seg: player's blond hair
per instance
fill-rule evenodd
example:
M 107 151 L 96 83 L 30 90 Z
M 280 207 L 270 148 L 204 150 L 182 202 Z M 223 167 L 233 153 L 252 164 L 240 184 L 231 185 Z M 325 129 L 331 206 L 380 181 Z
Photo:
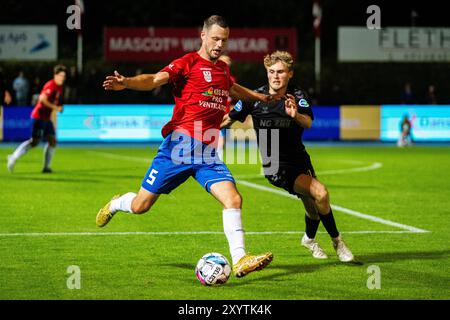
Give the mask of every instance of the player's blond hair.
M 283 51 L 278 51 L 268 54 L 264 57 L 264 66 L 267 68 L 275 64 L 280 61 L 286 65 L 291 72 L 293 69 L 294 61 L 292 56 L 289 52 Z

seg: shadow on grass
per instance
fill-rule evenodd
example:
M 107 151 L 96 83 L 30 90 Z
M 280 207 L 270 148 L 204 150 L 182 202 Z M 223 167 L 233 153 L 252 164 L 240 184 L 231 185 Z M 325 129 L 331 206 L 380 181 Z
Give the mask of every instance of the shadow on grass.
M 143 170 L 142 175 L 131 175 L 123 174 L 123 170 L 128 170 L 132 168 L 128 166 L 129 167 L 122 167 L 87 169 L 79 169 L 71 170 L 63 169 L 55 171 L 50 175 L 45 175 L 40 172 L 36 171 L 19 172 L 4 176 L 14 180 L 26 180 L 60 182 L 77 182 L 98 183 L 103 181 L 98 179 L 142 179 L 146 173 Z M 121 172 L 122 174 L 116 174 Z
M 236 287 L 248 285 L 255 282 L 268 281 L 290 281 L 289 275 L 311 273 L 324 269 L 334 267 L 364 267 L 369 264 L 376 263 L 391 262 L 411 260 L 432 260 L 449 258 L 450 250 L 441 250 L 439 251 L 417 252 L 389 252 L 361 255 L 356 256 L 355 262 L 349 263 L 343 263 L 332 258 L 328 261 L 319 261 L 308 264 L 277 264 L 276 261 L 271 263 L 261 274 L 264 274 L 265 270 L 268 274 L 261 277 L 254 278 L 250 275 L 246 276 L 244 281 L 237 283 L 228 283 L 227 286 L 232 287 Z M 195 270 L 195 265 L 187 263 L 175 263 L 173 264 L 163 264 L 165 266 L 190 270 Z
M 404 252 L 384 252 L 362 255 L 358 255 L 359 259 L 367 263 L 388 262 L 395 262 L 401 260 L 419 260 L 432 259 L 430 260 L 448 258 L 450 255 L 450 250 L 439 250 L 441 251 L 416 252 L 412 251 Z
M 8 177 L 13 180 L 34 181 L 43 181 L 63 183 L 69 182 L 73 182 L 94 183 L 98 183 L 103 181 L 95 179 L 71 178 L 62 178 L 57 176 L 57 173 L 52 173 L 52 178 L 48 178 L 45 176 L 35 176 L 15 175 Z
M 289 275 L 315 272 L 320 269 L 337 266 L 359 266 L 363 264 L 355 263 L 342 263 L 336 260 L 332 260 L 334 261 L 320 262 L 309 264 L 299 264 L 297 265 L 293 264 L 289 264 L 281 265 L 272 262 L 262 273 L 265 271 L 281 270 L 278 272 L 269 274 L 262 277 L 255 278 L 251 278 L 251 275 L 246 275 L 245 280 L 239 283 L 228 283 L 227 286 L 232 287 L 237 287 L 251 284 L 255 282 L 268 281 L 283 281 L 279 279 L 285 277 L 286 277 L 286 281 L 291 281 Z M 172 267 L 190 270 L 195 270 L 195 264 L 183 263 L 175 264 L 164 264 L 164 266 Z

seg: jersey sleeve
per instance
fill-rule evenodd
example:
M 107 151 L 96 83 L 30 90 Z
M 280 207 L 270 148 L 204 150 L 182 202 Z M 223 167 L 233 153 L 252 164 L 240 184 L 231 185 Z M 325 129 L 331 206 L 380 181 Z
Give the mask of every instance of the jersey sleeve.
M 309 97 L 301 90 L 295 90 L 294 95 L 297 105 L 298 112 L 302 114 L 306 114 L 310 116 L 313 121 L 314 117 L 312 109 L 310 104 Z
M 56 92 L 56 87 L 55 89 L 49 81 L 48 83 L 46 83 L 41 91 L 41 94 L 44 94 L 48 100 L 51 100 L 53 96 L 54 96 Z
M 168 65 L 159 71 L 164 71 L 168 73 L 169 75 L 169 82 L 172 83 L 176 83 L 184 79 L 186 76 L 188 72 L 188 68 L 189 64 L 187 58 L 183 57 L 173 61 Z
M 228 115 L 233 120 L 237 120 L 241 122 L 244 122 L 247 117 L 252 111 L 252 107 L 250 103 L 245 101 L 239 100 L 234 106 L 233 110 L 230 111 Z

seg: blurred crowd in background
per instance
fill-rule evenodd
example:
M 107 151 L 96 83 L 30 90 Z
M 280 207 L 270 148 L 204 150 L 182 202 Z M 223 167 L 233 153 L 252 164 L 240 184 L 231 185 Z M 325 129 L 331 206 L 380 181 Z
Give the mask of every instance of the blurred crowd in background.
M 337 59 L 337 27 L 342 26 L 364 26 L 368 15 L 365 13 L 366 5 L 381 2 L 348 0 L 344 8 L 341 1 L 322 0 L 321 51 L 322 66 L 320 86 L 316 83 L 314 68 L 314 42 L 312 8 L 312 1 L 286 0 L 278 4 L 253 0 L 242 2 L 227 1 L 212 7 L 207 3 L 197 0 L 184 3 L 158 0 L 125 2 L 116 0 L 107 1 L 85 1 L 86 13 L 83 17 L 84 72 L 78 72 L 76 65 L 76 33 L 64 27 L 67 19 L 66 9 L 73 1 L 59 1 L 21 2 L 5 0 L 0 11 L 1 24 L 58 24 L 58 61 L 68 68 L 67 80 L 64 92 L 64 104 L 86 103 L 173 103 L 169 85 L 150 92 L 130 92 L 126 95 L 103 91 L 102 86 L 103 79 L 117 70 L 122 74 L 128 76 L 144 73 L 155 73 L 170 62 L 117 62 L 105 61 L 103 53 L 103 31 L 106 26 L 141 27 L 155 26 L 160 27 L 200 27 L 203 19 L 211 14 L 221 14 L 227 19 L 233 33 L 233 28 L 296 28 L 298 52 L 295 63 L 293 82 L 302 88 L 308 93 L 313 104 L 329 105 L 340 104 L 450 104 L 450 83 L 447 79 L 450 72 L 450 64 L 444 62 L 432 63 L 428 62 L 340 63 Z M 0 61 L 0 75 L 5 87 L 11 95 L 11 105 L 33 105 L 44 83 L 52 77 L 52 69 L 56 62 Z M 446 13 L 419 2 L 417 8 L 413 10 L 385 1 L 382 6 L 382 24 L 386 26 L 440 26 L 448 24 Z M 262 63 L 234 62 L 231 70 L 240 83 L 250 88 L 257 88 L 266 82 L 266 74 Z M 37 12 L 37 15 L 23 14 L 26 12 Z M 410 16 L 414 12 L 414 21 Z

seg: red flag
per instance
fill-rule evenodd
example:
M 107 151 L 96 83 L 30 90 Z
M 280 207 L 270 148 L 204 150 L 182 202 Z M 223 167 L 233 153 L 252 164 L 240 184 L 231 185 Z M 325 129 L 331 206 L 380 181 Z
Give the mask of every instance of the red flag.
M 320 38 L 321 21 L 322 11 L 320 4 L 320 0 L 314 0 L 313 6 L 312 9 L 312 13 L 314 18 L 313 22 L 313 26 L 314 32 L 316 38 Z

